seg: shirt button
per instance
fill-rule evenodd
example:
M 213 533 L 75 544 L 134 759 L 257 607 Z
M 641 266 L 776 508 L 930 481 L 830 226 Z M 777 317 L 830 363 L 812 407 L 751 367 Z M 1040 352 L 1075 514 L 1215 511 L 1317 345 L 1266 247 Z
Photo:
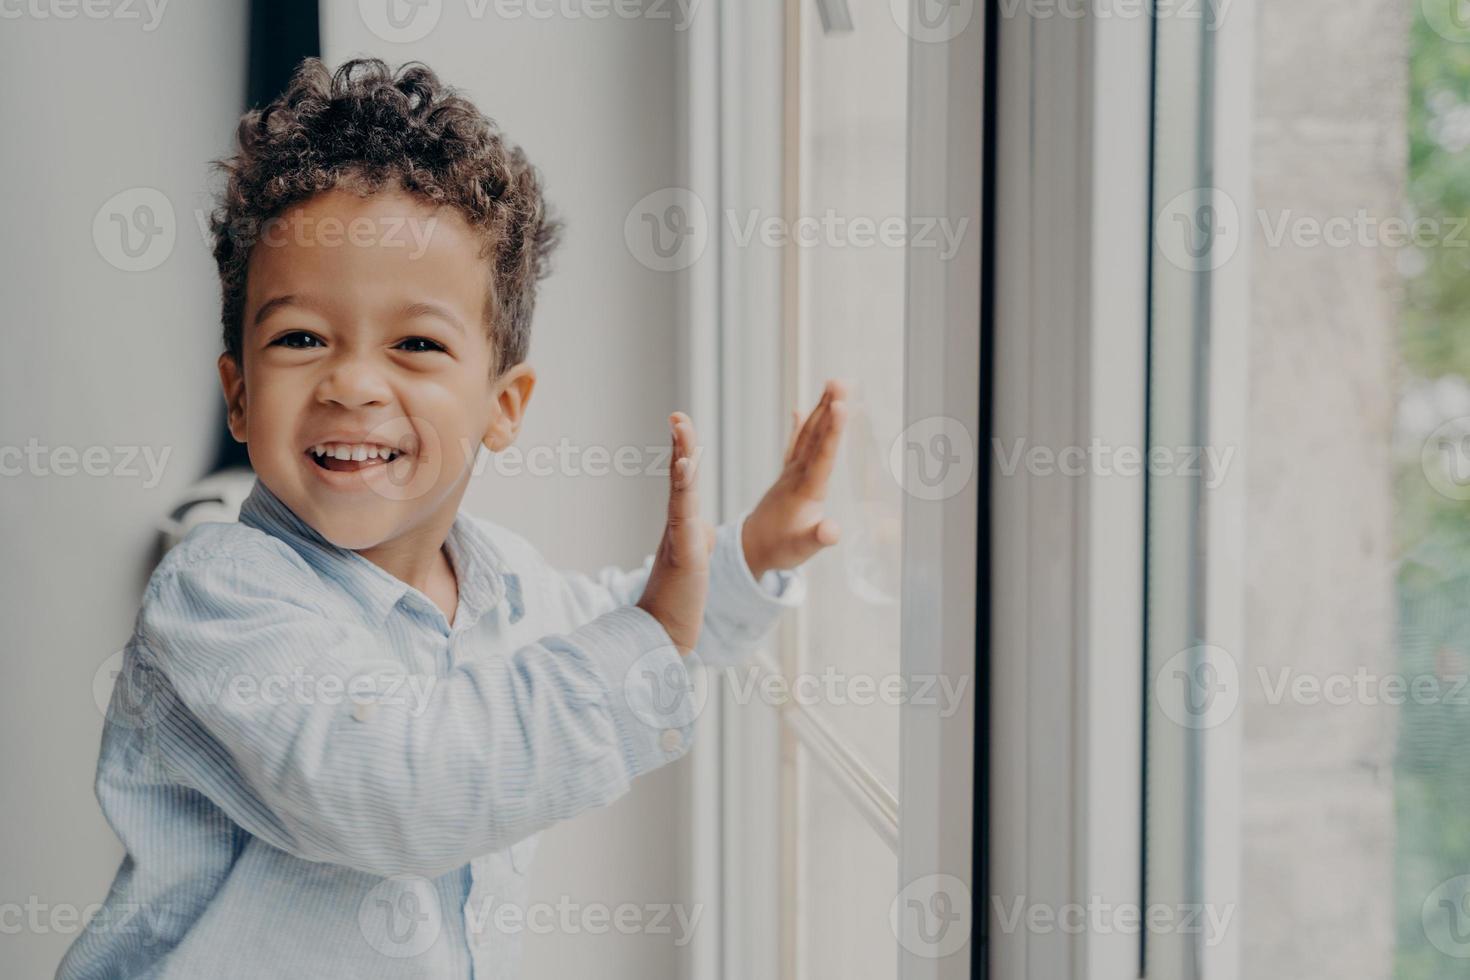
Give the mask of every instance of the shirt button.
M 353 719 L 359 722 L 366 722 L 372 719 L 376 712 L 377 706 L 376 702 L 367 701 L 355 703 L 352 712 Z
M 666 729 L 661 733 L 660 744 L 663 750 L 671 753 L 679 750 L 682 745 L 682 735 L 677 729 Z

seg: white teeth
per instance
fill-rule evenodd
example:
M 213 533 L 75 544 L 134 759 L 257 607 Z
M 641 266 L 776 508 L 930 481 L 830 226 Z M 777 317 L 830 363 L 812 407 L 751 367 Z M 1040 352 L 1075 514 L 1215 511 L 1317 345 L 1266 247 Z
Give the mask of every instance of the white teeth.
M 399 453 L 386 447 L 370 444 L 319 444 L 312 447 L 311 452 L 318 457 L 328 457 L 346 461 L 365 461 L 371 459 L 381 459 L 389 462 L 398 457 Z

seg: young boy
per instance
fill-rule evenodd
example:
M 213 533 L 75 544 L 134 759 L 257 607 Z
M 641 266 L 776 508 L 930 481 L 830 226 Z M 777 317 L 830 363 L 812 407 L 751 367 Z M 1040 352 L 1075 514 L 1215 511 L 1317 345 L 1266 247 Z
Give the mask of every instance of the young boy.
M 502 452 L 515 441 L 535 383 L 526 355 L 535 290 L 557 236 L 534 169 L 479 111 L 421 66 L 355 60 L 333 74 L 309 59 L 280 100 L 243 117 L 222 203 L 211 219 L 223 292 L 224 351 L 218 363 L 232 435 L 247 445 L 257 479 L 236 523 L 204 523 L 168 553 L 150 579 L 109 711 L 96 778 L 98 800 L 127 852 L 103 906 L 60 964 L 60 978 L 514 977 L 520 941 L 500 907 L 525 904 L 525 879 L 540 829 L 622 796 L 632 779 L 687 752 L 694 717 L 687 656 L 718 667 L 745 657 L 805 588 L 793 569 L 839 536 L 821 505 L 845 417 L 844 388 L 833 381 L 804 423 L 796 417 L 781 476 L 756 506 L 717 530 L 699 518 L 693 424 L 674 412 L 667 523 L 656 552 L 636 572 L 558 573 L 519 535 L 458 510 L 479 449 Z

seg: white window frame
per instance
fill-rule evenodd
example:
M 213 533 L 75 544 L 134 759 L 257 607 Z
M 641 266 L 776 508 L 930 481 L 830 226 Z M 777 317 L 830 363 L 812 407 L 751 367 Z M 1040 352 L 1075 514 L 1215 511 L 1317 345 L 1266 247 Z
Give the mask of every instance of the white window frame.
M 971 678 L 959 711 L 943 719 L 937 709 L 905 703 L 900 714 L 901 781 L 898 800 L 811 715 L 797 713 L 774 746 L 769 728 L 712 692 L 683 781 L 690 814 L 684 885 L 692 900 L 718 912 L 719 930 L 702 932 L 682 953 L 681 975 L 700 979 L 791 976 L 794 918 L 783 912 L 775 926 L 758 911 L 793 895 L 793 827 L 781 823 L 767 759 L 789 759 L 797 741 L 834 774 L 860 813 L 899 854 L 896 887 L 937 871 L 957 876 L 969 887 L 973 862 L 977 547 L 980 524 L 978 473 L 961 492 L 940 502 L 905 497 L 901 671 L 906 675 L 944 673 Z M 725 520 L 759 495 L 781 455 L 787 405 L 808 403 L 810 393 L 799 391 L 800 355 L 795 338 L 755 326 L 792 322 L 794 259 L 764 250 L 721 249 L 724 209 L 789 212 L 792 175 L 784 171 L 783 143 L 792 140 L 794 78 L 781 41 L 800 4 L 715 3 L 716 17 L 696 17 L 680 41 L 682 183 L 711 206 L 709 250 L 682 278 L 686 334 L 677 357 L 689 382 L 679 392 L 696 417 L 721 418 L 719 460 L 705 474 L 719 489 L 715 511 Z M 949 45 L 911 41 L 909 205 L 912 214 L 946 215 L 972 229 L 948 263 L 914 249 L 909 255 L 905 368 L 905 421 L 948 415 L 979 440 L 980 279 L 984 21 L 981 17 Z M 954 955 L 935 960 L 902 952 L 895 972 L 906 979 L 971 977 L 972 941 Z M 801 616 L 783 622 L 776 648 L 761 657 L 772 669 L 800 642 Z M 746 856 L 779 853 L 781 874 Z M 779 776 L 786 794 L 794 791 L 789 760 Z M 779 377 L 781 398 L 771 397 L 769 383 Z
M 1100 902 L 1116 907 L 1142 904 L 1142 797 L 1144 480 L 1090 472 L 1081 477 L 1038 476 L 1021 469 L 993 480 L 992 507 L 990 875 L 986 920 L 989 975 L 1004 980 L 1132 980 L 1140 975 L 1138 936 L 1122 931 L 1006 930 L 997 910 L 1016 900 L 1057 913 L 1068 905 Z M 1130 17 L 1026 17 L 1000 18 L 998 66 L 994 433 L 998 445 L 1067 446 L 1144 446 L 1149 264 L 1153 251 L 1149 149 L 1152 140 L 1150 22 Z M 1239 251 L 1210 281 L 1206 442 L 1244 448 L 1249 259 Z M 1250 65 L 1254 3 L 1240 0 L 1214 34 L 1212 182 L 1250 213 Z M 1241 719 L 1203 731 L 1201 897 L 1207 904 L 1239 908 Z M 1221 486 L 1204 494 L 1201 536 L 1204 630 L 1210 644 L 1242 650 L 1242 451 Z M 1239 978 L 1239 916 L 1221 942 L 1201 949 L 1196 976 L 1216 980 Z

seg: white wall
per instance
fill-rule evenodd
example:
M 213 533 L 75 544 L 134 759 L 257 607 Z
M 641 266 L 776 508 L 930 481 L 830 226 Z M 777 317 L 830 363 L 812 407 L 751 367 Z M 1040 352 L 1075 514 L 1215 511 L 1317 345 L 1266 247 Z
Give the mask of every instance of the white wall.
M 0 124 L 7 135 L 0 201 L 9 226 L 0 238 L 0 446 L 145 446 L 170 453 L 159 485 L 144 490 L 145 477 L 0 476 L 0 612 L 7 625 L 0 696 L 0 760 L 0 903 L 84 906 L 101 900 L 122 853 L 91 795 L 101 721 L 91 685 L 98 666 L 126 640 L 149 567 L 152 524 L 211 462 L 217 405 L 218 285 L 193 209 L 207 206 L 208 161 L 226 152 L 244 90 L 245 3 L 169 4 L 154 31 L 137 22 L 22 18 L 0 24 Z M 494 7 L 447 0 L 435 29 L 415 43 L 388 43 L 363 24 L 356 0 L 324 3 L 323 39 L 330 64 L 359 53 L 427 62 L 497 119 L 545 174 L 550 195 L 569 227 L 539 303 L 531 359 L 540 376 L 520 445 L 663 445 L 665 417 L 675 404 L 675 282 L 636 263 L 623 246 L 623 218 L 644 193 L 675 183 L 675 31 L 670 20 L 496 19 Z M 676 767 L 647 776 L 620 803 L 547 832 L 538 853 L 532 900 L 645 904 L 678 899 L 679 777 Z M 657 543 L 664 490 L 662 477 L 500 477 L 489 471 L 473 485 L 465 507 L 521 531 L 559 565 L 592 570 L 605 562 L 635 565 Z M 660 977 L 676 973 L 671 937 L 603 935 L 527 935 L 525 977 Z M 176 244 L 156 270 L 127 273 L 110 266 L 92 240 L 93 215 L 113 193 L 137 186 L 159 188 L 176 209 Z M 75 927 L 56 932 L 0 934 L 0 963 L 6 976 L 49 976 Z
M 0 256 L 0 447 L 107 447 L 105 463 L 95 450 L 91 466 L 114 475 L 56 475 L 49 464 L 0 478 L 0 620 L 5 623 L 0 672 L 0 902 L 11 908 L 40 902 L 43 930 L 14 933 L 14 910 L 0 933 L 0 973 L 10 977 L 48 977 L 77 929 L 68 912 L 102 900 L 123 851 L 96 806 L 92 788 L 102 717 L 92 695 L 94 673 L 127 640 L 149 565 L 153 523 L 179 491 L 203 473 L 212 458 L 218 386 L 213 366 L 218 340 L 218 288 L 212 261 L 192 215 L 208 177 L 207 162 L 226 146 L 244 94 L 244 3 L 170 4 L 152 31 L 144 20 L 37 19 L 30 16 L 0 21 L 0 132 L 4 132 Z M 135 186 L 160 190 L 175 208 L 175 245 L 155 270 L 129 273 L 111 266 L 93 241 L 93 217 L 112 195 Z M 169 451 L 160 482 L 126 475 L 125 456 L 113 446 Z

